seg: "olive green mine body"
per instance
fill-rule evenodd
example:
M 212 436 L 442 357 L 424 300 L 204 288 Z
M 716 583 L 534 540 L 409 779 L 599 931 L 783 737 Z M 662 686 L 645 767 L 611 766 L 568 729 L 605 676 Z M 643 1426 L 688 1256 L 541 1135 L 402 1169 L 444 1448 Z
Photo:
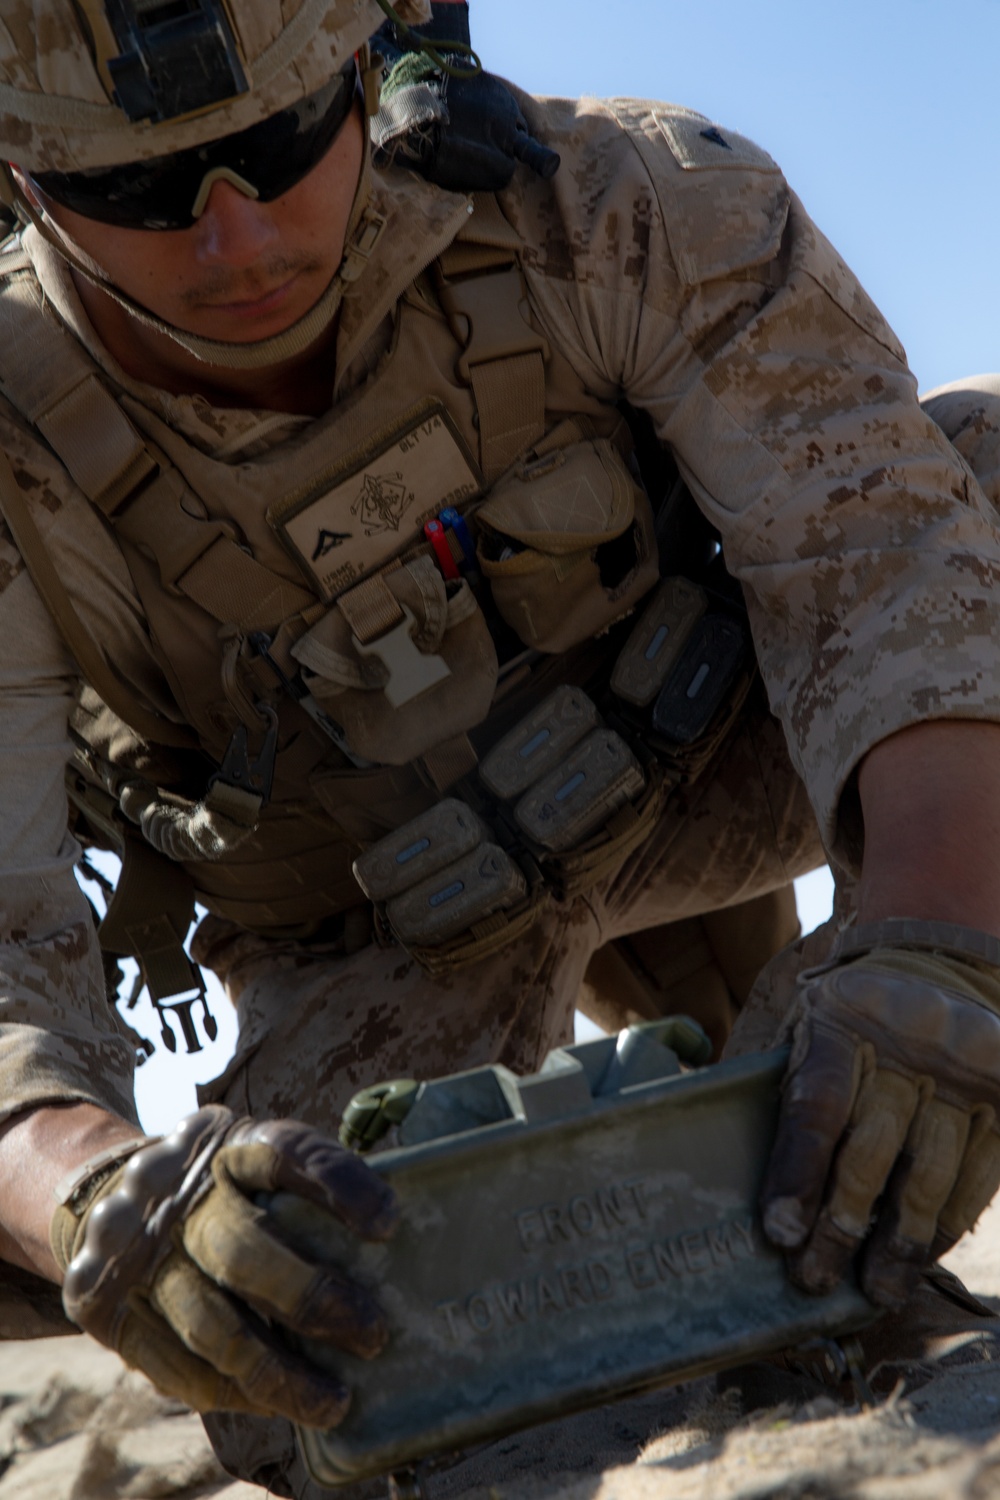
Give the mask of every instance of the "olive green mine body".
M 288 1233 L 377 1291 L 392 1331 L 386 1351 L 370 1363 L 307 1341 L 309 1356 L 335 1371 L 355 1393 L 347 1417 L 336 1430 L 298 1432 L 306 1461 L 318 1481 L 329 1486 L 393 1470 L 637 1390 L 674 1382 L 814 1338 L 849 1332 L 872 1320 L 873 1310 L 853 1283 L 823 1297 L 808 1296 L 788 1282 L 781 1255 L 763 1239 L 755 1206 L 776 1122 L 786 1051 L 685 1071 L 662 1037 L 682 1048 L 697 1028 L 661 1022 L 551 1053 L 539 1074 L 524 1079 L 492 1066 L 422 1085 L 396 1137 L 401 1144 L 369 1159 L 398 1193 L 403 1218 L 388 1244 L 361 1244 L 300 1200 L 280 1196 L 271 1203 Z

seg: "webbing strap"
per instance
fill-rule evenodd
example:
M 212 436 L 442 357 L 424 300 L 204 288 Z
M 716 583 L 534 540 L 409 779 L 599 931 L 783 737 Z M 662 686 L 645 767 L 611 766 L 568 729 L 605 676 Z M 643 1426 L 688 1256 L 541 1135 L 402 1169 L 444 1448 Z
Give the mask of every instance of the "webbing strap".
M 4 282 L 0 310 L 4 332 L 0 388 L 15 407 L 43 434 L 82 491 L 105 511 L 113 507 L 157 469 L 140 435 L 97 377 L 92 363 L 77 343 L 43 309 L 37 286 L 30 276 Z
M 131 423 L 95 376 L 89 372 L 85 377 L 33 419 L 39 430 L 59 457 L 80 489 L 105 512 L 110 511 L 157 471 L 157 466 Z
M 488 483 L 496 479 L 508 469 L 522 453 L 540 439 L 544 431 L 545 385 L 544 363 L 540 353 L 529 353 L 490 362 L 480 362 L 471 366 L 470 379 L 480 420 L 481 466 Z
M 108 909 L 99 929 L 100 944 L 107 952 L 138 957 L 152 997 L 157 1000 L 200 987 L 199 975 L 183 947 L 184 938 L 194 917 L 194 890 L 192 880 L 185 870 L 150 846 L 138 834 L 119 828 L 119 834 L 125 833 L 121 870 Z M 85 799 L 81 802 L 85 813 L 89 810 Z
M 550 353 L 546 338 L 532 327 L 522 311 L 527 293 L 522 272 L 508 250 L 486 249 L 483 254 L 504 259 L 485 273 L 447 277 L 448 260 L 439 259 L 438 294 L 453 331 L 463 347 L 455 372 L 473 388 L 480 430 L 480 462 L 487 484 L 494 482 L 519 456 L 541 438 L 545 429 L 545 362 Z
M 234 527 L 227 522 L 199 517 L 183 506 L 190 491 L 182 475 L 162 456 L 154 453 L 97 374 L 89 356 L 44 310 L 31 277 L 3 284 L 0 311 L 4 334 L 0 388 L 44 437 L 84 494 L 107 518 L 122 537 L 153 552 L 165 588 L 184 594 L 222 624 L 234 624 L 244 632 L 269 626 L 314 604 L 315 595 L 262 565 L 241 546 Z M 123 716 L 138 728 L 134 717 Z
M 339 598 L 337 603 L 353 634 L 364 645 L 368 645 L 399 625 L 404 619 L 403 611 L 386 583 L 383 575 L 375 574 Z
M 84 677 L 116 715 L 137 732 L 155 743 L 190 748 L 197 744 L 194 736 L 178 725 L 136 702 L 118 678 L 74 606 L 54 564 L 45 541 L 35 524 L 26 498 L 5 455 L 0 449 L 0 508 L 37 590 Z
M 444 794 L 463 777 L 472 773 L 478 764 L 478 756 L 467 733 L 462 733 L 424 752 L 422 759 L 423 768 L 438 791 Z
M 192 515 L 182 503 L 189 490 L 178 470 L 163 468 L 154 481 L 108 516 L 120 536 L 153 554 L 165 589 L 184 594 L 222 624 L 233 624 L 243 632 L 268 627 L 315 604 L 315 596 L 307 589 L 280 576 L 256 560 L 240 545 L 235 527 L 229 522 Z

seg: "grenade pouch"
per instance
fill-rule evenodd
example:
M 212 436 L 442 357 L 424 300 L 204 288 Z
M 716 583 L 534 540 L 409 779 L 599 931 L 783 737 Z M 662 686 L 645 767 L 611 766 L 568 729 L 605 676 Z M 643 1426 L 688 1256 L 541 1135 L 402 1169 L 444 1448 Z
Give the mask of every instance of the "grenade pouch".
M 391 932 L 431 975 L 439 975 L 496 952 L 527 930 L 550 895 L 565 899 L 580 893 L 615 870 L 651 830 L 662 804 L 665 780 L 642 766 L 622 737 L 604 725 L 593 702 L 577 687 L 561 686 L 505 736 L 479 765 L 476 808 L 452 796 L 373 845 L 354 864 L 355 877 Z
M 665 577 L 634 626 L 612 670 L 610 700 L 617 729 L 604 722 L 594 702 L 579 687 L 561 686 L 509 731 L 480 762 L 475 784 L 464 783 L 467 801 L 451 796 L 371 846 L 354 864 L 355 877 L 379 913 L 383 927 L 435 977 L 498 952 L 528 929 L 548 899 L 569 900 L 614 875 L 652 831 L 674 786 L 693 782 L 721 747 L 748 694 L 755 670 L 748 627 L 738 607 L 685 577 Z
M 660 767 L 679 784 L 692 784 L 716 755 L 744 704 L 755 676 L 755 657 L 743 608 L 684 576 L 665 577 L 643 611 L 617 660 L 609 684 L 624 724 L 653 752 Z

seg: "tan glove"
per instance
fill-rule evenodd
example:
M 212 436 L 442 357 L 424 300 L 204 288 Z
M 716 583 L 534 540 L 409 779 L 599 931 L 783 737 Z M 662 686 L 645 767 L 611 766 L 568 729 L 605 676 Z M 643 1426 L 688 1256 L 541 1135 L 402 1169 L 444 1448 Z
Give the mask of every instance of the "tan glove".
M 945 1252 L 973 1225 L 1000 1185 L 1000 944 L 991 936 L 949 924 L 899 920 L 847 932 L 827 965 L 804 974 L 792 1023 L 792 1053 L 784 1085 L 778 1132 L 762 1192 L 763 1222 L 769 1240 L 788 1251 L 791 1276 L 809 1291 L 824 1292 L 836 1285 L 863 1244 L 860 1271 L 862 1290 L 877 1305 L 899 1308 L 913 1292 L 922 1267 Z
M 99 1168 L 75 1183 L 52 1220 L 51 1239 L 56 1260 L 65 1271 L 63 1303 L 70 1319 L 148 1376 L 158 1388 L 201 1411 L 226 1410 L 284 1417 L 307 1426 L 334 1426 L 348 1410 L 349 1393 L 332 1375 L 313 1366 L 282 1337 L 285 1329 L 309 1335 L 366 1358 L 378 1353 L 388 1335 L 373 1296 L 332 1269 L 304 1258 L 274 1233 L 253 1195 L 288 1191 L 312 1202 L 362 1238 L 384 1240 L 395 1227 L 396 1211 L 392 1191 L 358 1158 L 307 1125 L 287 1120 L 255 1122 L 213 1105 L 186 1117 L 170 1136 L 143 1146 L 123 1166 Z

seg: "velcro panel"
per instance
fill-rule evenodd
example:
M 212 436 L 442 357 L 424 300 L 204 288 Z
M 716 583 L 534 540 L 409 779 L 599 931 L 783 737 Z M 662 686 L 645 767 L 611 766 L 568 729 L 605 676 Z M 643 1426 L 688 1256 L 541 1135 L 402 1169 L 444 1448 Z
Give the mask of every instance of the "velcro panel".
M 654 112 L 654 117 L 678 164 L 686 170 L 751 170 L 777 174 L 781 171 L 777 164 L 766 151 L 744 136 L 718 126 L 700 115 L 679 111 L 667 113 Z
M 511 466 L 518 457 L 540 439 L 544 430 L 545 394 L 545 375 L 542 355 L 536 351 L 512 357 L 473 364 L 470 373 L 480 423 L 481 465 L 488 483 L 492 483 Z

